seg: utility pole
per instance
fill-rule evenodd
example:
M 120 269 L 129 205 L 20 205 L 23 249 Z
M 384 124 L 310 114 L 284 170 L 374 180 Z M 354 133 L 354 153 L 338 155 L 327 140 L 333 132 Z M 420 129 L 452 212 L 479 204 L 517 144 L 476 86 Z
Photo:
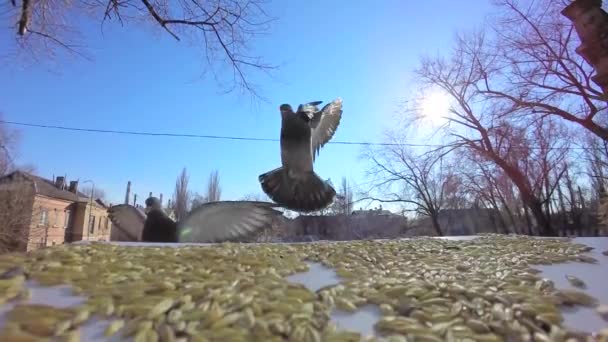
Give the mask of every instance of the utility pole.
M 88 223 L 86 228 L 87 232 L 87 242 L 90 238 L 90 230 L 93 206 L 93 196 L 95 188 L 95 183 L 91 180 L 86 180 L 82 182 L 84 183 L 83 184 L 88 182 L 92 183 L 92 187 L 89 200 L 89 208 Z
M 572 22 L 582 44 L 574 50 L 588 63 L 596 70 L 596 75 L 592 77 L 593 82 L 600 86 L 608 102 L 608 13 L 602 9 L 602 0 L 574 0 L 571 4 L 565 7 L 560 13 L 566 17 Z

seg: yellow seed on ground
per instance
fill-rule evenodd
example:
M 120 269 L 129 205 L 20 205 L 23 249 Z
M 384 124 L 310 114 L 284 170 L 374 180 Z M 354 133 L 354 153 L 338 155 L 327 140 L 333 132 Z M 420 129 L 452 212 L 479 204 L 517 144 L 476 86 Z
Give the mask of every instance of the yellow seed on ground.
M 104 336 L 108 337 L 112 336 L 118 332 L 124 325 L 124 321 L 122 320 L 115 320 L 109 324 L 106 328 L 104 332 Z

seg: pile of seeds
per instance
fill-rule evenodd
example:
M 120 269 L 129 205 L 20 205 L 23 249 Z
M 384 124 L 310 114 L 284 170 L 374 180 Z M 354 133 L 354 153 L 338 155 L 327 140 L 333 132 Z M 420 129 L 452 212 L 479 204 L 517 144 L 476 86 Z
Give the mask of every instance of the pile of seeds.
M 0 305 L 12 300 L 21 301 L 7 315 L 7 320 L 0 334 L 0 341 L 79 340 L 79 327 L 96 314 L 112 321 L 105 332 L 106 336 L 117 334 L 138 341 L 357 341 L 365 340 L 416 341 L 592 341 L 592 337 L 564 329 L 559 305 L 572 305 L 606 308 L 580 290 L 559 290 L 529 265 L 576 261 L 594 263 L 598 261 L 584 254 L 591 248 L 562 239 L 540 239 L 512 236 L 484 235 L 474 240 L 456 241 L 427 238 L 403 240 L 300 244 L 238 244 L 230 243 L 201 247 L 123 247 L 109 244 L 67 245 L 36 251 L 28 255 L 14 254 L 0 256 Z M 75 293 L 89 298 L 83 305 L 66 309 L 23 303 L 29 296 L 24 282 L 27 278 L 48 286 L 69 284 Z M 333 309 L 353 311 L 367 304 L 379 305 L 383 317 L 374 325 L 379 337 L 364 337 L 355 332 L 339 331 L 329 318 Z M 313 292 L 301 285 L 288 282 L 285 276 L 309 270 L 306 261 L 318 262 L 335 270 L 343 281 Z

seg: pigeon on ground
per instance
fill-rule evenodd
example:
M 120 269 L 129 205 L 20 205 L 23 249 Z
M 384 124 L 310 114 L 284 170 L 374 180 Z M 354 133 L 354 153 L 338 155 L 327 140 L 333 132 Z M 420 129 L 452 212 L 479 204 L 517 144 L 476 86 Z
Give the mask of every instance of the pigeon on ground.
M 204 203 L 190 212 L 182 219 L 176 222 L 167 216 L 160 208 L 160 202 L 156 197 L 151 197 L 146 200 L 146 211 L 148 215 L 142 236 L 142 241 L 151 242 L 206 243 L 228 241 L 248 236 L 260 230 L 270 226 L 274 217 L 282 215 L 282 212 L 275 209 L 278 205 L 274 203 L 250 201 L 221 201 Z
M 163 210 L 160 200 L 155 197 L 149 197 L 145 202 L 146 207 L 145 211 L 147 215 L 144 226 L 141 239 L 142 242 L 177 242 L 176 222 L 171 219 Z
M 338 98 L 318 111 L 318 106 L 323 101 L 317 101 L 299 105 L 297 112 L 293 112 L 292 107 L 288 104 L 281 105 L 280 110 L 282 118 L 281 135 L 280 141 L 282 166 L 259 176 L 262 189 L 273 201 L 287 209 L 303 212 L 311 212 L 323 209 L 330 205 L 334 200 L 336 193 L 335 189 L 327 182 L 323 180 L 314 172 L 313 163 L 320 150 L 333 136 L 340 122 L 342 114 L 342 100 Z

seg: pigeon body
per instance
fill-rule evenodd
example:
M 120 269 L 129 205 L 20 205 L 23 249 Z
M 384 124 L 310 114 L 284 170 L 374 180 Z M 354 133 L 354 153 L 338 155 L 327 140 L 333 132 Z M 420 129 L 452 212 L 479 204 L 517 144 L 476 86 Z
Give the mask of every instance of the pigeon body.
M 233 240 L 247 236 L 270 226 L 274 217 L 282 215 L 280 211 L 276 210 L 277 204 L 265 202 L 247 201 L 226 201 L 208 202 L 191 211 L 187 216 L 177 222 L 168 217 L 160 208 L 160 204 L 155 197 L 151 197 L 146 200 L 147 216 L 141 240 L 147 242 L 212 243 Z
M 159 199 L 155 197 L 149 197 L 145 202 L 146 206 L 145 210 L 147 214 L 141 238 L 141 242 L 177 242 L 176 227 L 176 222 L 171 219 L 163 210 Z
M 314 171 L 313 165 L 321 147 L 325 145 L 333 136 L 340 122 L 342 111 L 342 100 L 338 98 L 319 110 L 317 106 L 323 102 L 319 100 L 298 106 L 298 111 L 294 113 L 290 105 L 284 104 L 280 106 L 282 121 L 280 142 L 282 166 L 258 176 L 263 190 L 273 201 L 288 209 L 303 212 L 310 212 L 320 210 L 330 205 L 334 200 L 336 193 L 335 189 L 327 182 L 321 179 Z
M 141 239 L 142 242 L 177 242 L 176 227 L 176 222 L 170 218 L 160 209 L 153 209 L 148 212 L 144 226 Z

